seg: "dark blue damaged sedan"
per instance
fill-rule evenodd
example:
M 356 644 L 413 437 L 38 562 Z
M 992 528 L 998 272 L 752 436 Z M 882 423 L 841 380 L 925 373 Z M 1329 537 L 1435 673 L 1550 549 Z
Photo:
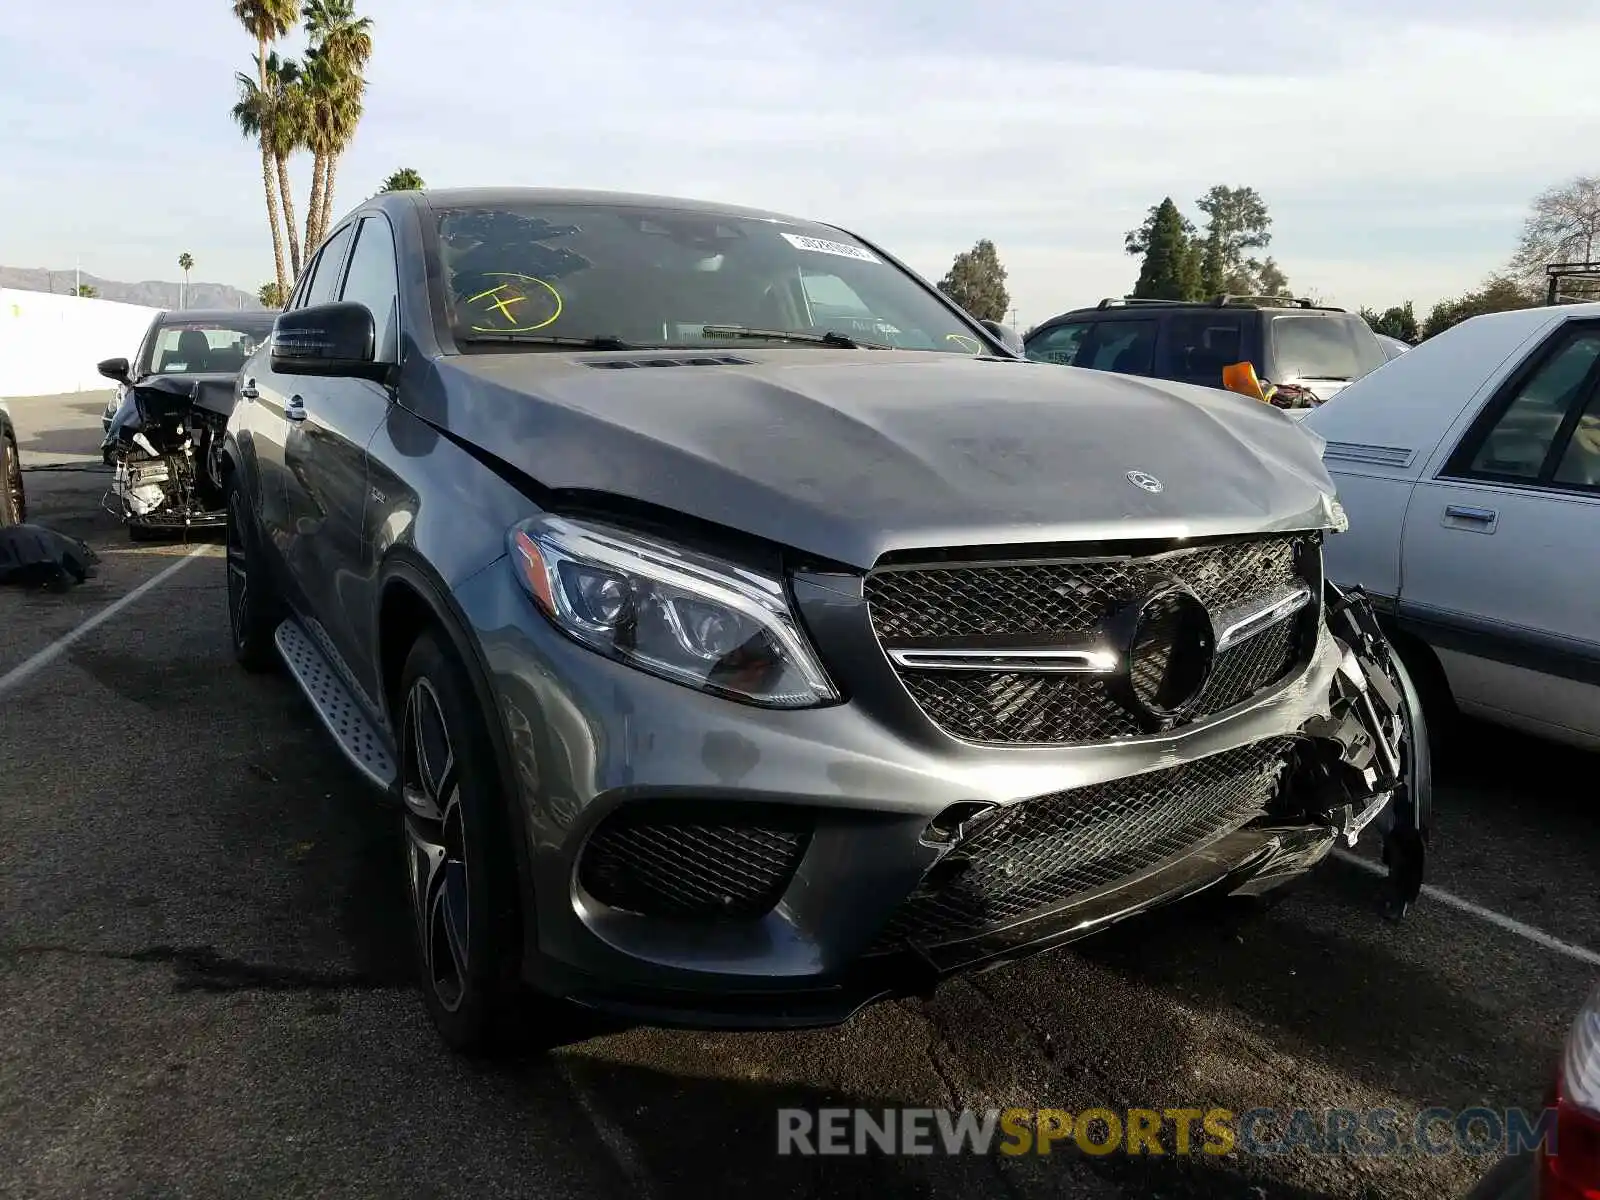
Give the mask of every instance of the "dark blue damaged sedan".
M 420 988 L 441 1035 L 457 1050 L 483 1050 L 530 1028 L 552 1039 L 579 1007 L 655 1022 L 730 1027 L 834 1024 L 869 1002 L 1074 940 L 1136 912 L 1199 893 L 1260 895 L 1366 833 L 1383 840 L 1393 914 L 1403 913 L 1420 887 L 1431 794 L 1426 742 L 1414 691 L 1365 598 L 1323 580 L 1322 543 L 1344 524 L 1317 440 L 1276 409 L 1221 391 L 1022 361 L 1003 327 L 973 319 L 881 248 L 842 229 L 781 214 L 651 197 L 528 189 L 380 194 L 335 226 L 306 268 L 271 336 L 245 363 L 225 441 L 228 598 L 234 654 L 247 671 L 288 670 L 337 745 L 403 825 Z

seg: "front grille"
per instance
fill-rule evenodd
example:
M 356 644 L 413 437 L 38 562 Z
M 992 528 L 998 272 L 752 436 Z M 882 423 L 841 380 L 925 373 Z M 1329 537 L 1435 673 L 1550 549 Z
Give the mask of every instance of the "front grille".
M 1144 557 L 985 566 L 981 564 L 946 564 L 876 570 L 867 579 L 866 592 L 874 627 L 884 642 L 907 642 L 949 638 L 1005 638 L 1046 637 L 1093 633 L 1117 607 L 1141 592 L 1154 576 L 1172 577 L 1186 584 L 1213 613 L 1292 584 L 1297 578 L 1296 549 L 1308 536 L 1280 536 L 1208 546 Z
M 594 899 L 608 906 L 647 916 L 686 918 L 755 918 L 771 910 L 786 889 L 810 841 L 811 823 L 798 809 L 751 813 L 750 806 L 662 804 L 631 805 L 608 818 L 587 843 L 580 862 L 579 883 Z
M 873 629 L 886 647 L 952 642 L 967 647 L 1096 636 L 1119 609 L 1138 597 L 1159 578 L 1184 583 L 1213 614 L 1271 595 L 1306 579 L 1304 550 L 1315 548 L 1315 535 L 1301 534 L 1233 542 L 1143 557 L 994 565 L 959 563 L 876 570 L 865 581 Z M 1105 677 L 1083 674 L 896 669 L 910 694 L 931 720 L 949 735 L 978 743 L 1052 745 L 1099 741 L 1140 734 L 1139 718 L 1114 698 Z M 1238 704 L 1285 677 L 1305 655 L 1305 621 L 1292 618 L 1217 656 L 1210 680 L 1186 720 L 1197 720 Z
M 1134 876 L 1236 829 L 1264 812 L 1277 790 L 1292 747 L 1290 739 L 1273 739 L 1171 768 L 1038 797 L 1012 805 L 980 824 L 969 838 L 941 861 L 894 915 L 869 952 L 886 952 L 908 942 L 931 946 L 985 933 L 1035 916 Z

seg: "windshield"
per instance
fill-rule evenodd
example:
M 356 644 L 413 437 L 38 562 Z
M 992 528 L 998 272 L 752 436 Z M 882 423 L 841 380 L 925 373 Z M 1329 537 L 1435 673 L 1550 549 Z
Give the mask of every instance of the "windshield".
M 256 347 L 271 334 L 275 313 L 250 314 L 240 313 L 237 319 L 176 319 L 162 322 L 147 341 L 137 368 L 136 375 L 163 374 L 237 373 Z
M 1272 323 L 1275 382 L 1297 379 L 1347 381 L 1358 379 L 1387 361 L 1375 336 L 1363 320 L 1355 317 L 1323 315 L 1274 316 Z
M 532 204 L 489 208 L 457 208 L 440 211 L 436 228 L 443 278 L 443 311 L 455 341 L 467 347 L 547 340 L 556 345 L 680 347 L 827 344 L 821 337 L 905 349 L 966 354 L 993 353 L 978 333 L 913 278 L 838 229 L 768 218 L 709 214 L 684 209 L 594 204 Z

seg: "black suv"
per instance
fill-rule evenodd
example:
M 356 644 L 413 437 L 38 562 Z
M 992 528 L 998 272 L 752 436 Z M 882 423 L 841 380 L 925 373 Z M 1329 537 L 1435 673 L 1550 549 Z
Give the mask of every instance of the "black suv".
M 1026 355 L 1033 360 L 1179 381 L 1217 388 L 1225 387 L 1224 368 L 1249 362 L 1260 382 L 1264 397 L 1283 408 L 1314 407 L 1386 361 L 1384 350 L 1365 320 L 1342 309 L 1312 305 L 1311 301 L 1224 295 L 1210 302 L 1106 299 L 1094 307 L 1063 313 L 1036 327 L 1025 338 Z

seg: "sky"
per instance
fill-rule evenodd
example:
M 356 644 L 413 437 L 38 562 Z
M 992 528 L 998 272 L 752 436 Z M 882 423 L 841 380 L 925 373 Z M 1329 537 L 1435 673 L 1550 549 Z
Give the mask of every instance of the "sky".
M 1122 251 L 1123 234 L 1166 194 L 1187 210 L 1212 183 L 1255 186 L 1274 215 L 1270 248 L 1296 293 L 1348 307 L 1432 302 L 1475 286 L 1509 256 L 1533 194 L 1600 166 L 1600 90 L 1589 86 L 1600 32 L 1600 0 L 1118 0 L 1113 4 L 1034 0 L 808 0 L 803 4 L 593 0 L 569 7 L 523 0 L 357 0 L 375 26 L 364 121 L 339 170 L 334 208 L 346 212 L 400 166 L 415 167 L 430 186 L 497 184 L 593 187 L 728 201 L 833 223 L 880 243 L 933 281 L 980 237 L 996 242 L 1021 326 L 1131 288 L 1138 264 Z M 230 122 L 237 70 L 250 70 L 254 47 L 223 0 L 76 0 L 11 6 L 0 26 L 0 263 L 127 279 L 178 279 L 177 254 L 193 253 L 196 278 L 255 289 L 273 275 L 258 154 Z M 301 221 L 311 176 L 309 157 L 293 165 Z

